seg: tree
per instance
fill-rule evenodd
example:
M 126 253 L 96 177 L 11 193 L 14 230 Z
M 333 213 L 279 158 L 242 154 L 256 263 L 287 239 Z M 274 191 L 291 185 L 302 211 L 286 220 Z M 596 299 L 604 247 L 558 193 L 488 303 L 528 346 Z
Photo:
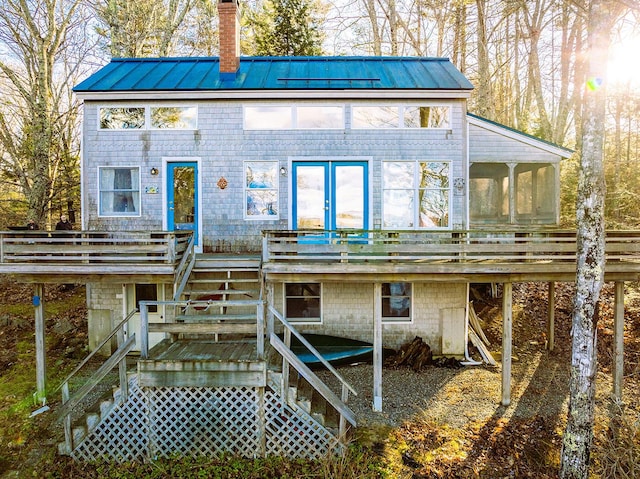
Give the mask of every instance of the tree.
M 595 411 L 595 388 L 596 384 L 598 301 L 604 279 L 605 257 L 604 252 L 605 236 L 604 206 L 606 189 L 604 180 L 603 157 L 604 129 L 606 101 L 606 83 L 603 69 L 606 68 L 612 27 L 622 10 L 622 4 L 613 0 L 591 0 L 587 6 L 587 29 L 589 58 L 582 126 L 582 145 L 576 215 L 577 233 L 577 262 L 576 289 L 572 319 L 572 355 L 569 411 L 567 425 L 563 438 L 561 458 L 561 479 L 586 479 L 588 475 Z
M 96 5 L 95 10 L 100 24 L 96 30 L 103 39 L 111 57 L 136 57 L 167 56 L 174 55 L 188 49 L 187 53 L 210 52 L 213 42 L 210 25 L 205 27 L 201 22 L 213 19 L 214 6 L 211 0 L 138 0 L 134 1 L 124 0 L 100 0 Z M 198 38 L 197 33 L 204 35 Z
M 64 172 L 77 170 L 79 151 L 76 134 L 78 107 L 70 98 L 70 91 L 88 44 L 84 38 L 76 43 L 72 43 L 72 31 L 79 30 L 87 23 L 81 14 L 81 0 L 43 0 L 28 2 L 24 0 L 4 0 L 0 15 L 0 46 L 5 54 L 0 61 L 0 76 L 6 89 L 0 115 L 0 142 L 4 150 L 1 161 L 4 182 L 20 190 L 27 203 L 27 218 L 43 224 L 54 196 L 68 194 L 55 189 Z
M 322 54 L 322 12 L 319 4 L 304 0 L 267 0 L 259 11 L 251 15 L 250 19 L 253 23 L 254 37 L 254 47 L 256 55 L 276 56 L 310 56 Z

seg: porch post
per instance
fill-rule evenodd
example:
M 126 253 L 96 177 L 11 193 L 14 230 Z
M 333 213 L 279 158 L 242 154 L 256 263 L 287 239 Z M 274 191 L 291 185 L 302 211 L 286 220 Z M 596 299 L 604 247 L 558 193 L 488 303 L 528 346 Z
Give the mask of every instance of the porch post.
M 614 350 L 613 373 L 613 393 L 616 400 L 621 401 L 623 394 L 624 356 L 624 281 L 617 281 L 615 284 L 615 300 L 614 323 Z
M 555 338 L 554 339 L 555 321 L 555 282 L 548 282 L 548 311 L 547 334 L 547 348 L 549 351 L 553 351 Z
M 504 406 L 509 406 L 511 401 L 510 394 L 511 365 L 512 347 L 512 283 L 503 283 L 503 302 L 502 306 L 503 324 L 502 349 L 502 399 L 501 404 Z
M 374 374 L 373 396 L 374 400 L 373 405 L 373 410 L 377 412 L 382 412 L 382 287 L 381 283 L 374 283 L 374 309 L 374 338 L 373 343 L 374 347 L 373 356 L 373 376 Z
M 45 337 L 44 312 L 43 300 L 44 286 L 41 282 L 34 285 L 33 303 L 35 310 L 35 336 L 36 358 L 37 399 L 40 404 L 44 405 L 46 399 L 46 360 Z

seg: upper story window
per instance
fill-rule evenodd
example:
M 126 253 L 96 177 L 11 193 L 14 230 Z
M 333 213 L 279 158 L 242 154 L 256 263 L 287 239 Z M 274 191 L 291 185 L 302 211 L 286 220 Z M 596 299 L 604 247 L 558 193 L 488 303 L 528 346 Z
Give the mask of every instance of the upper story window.
M 405 128 L 414 128 L 451 129 L 450 111 L 450 107 L 446 106 L 422 106 L 402 105 L 394 106 L 372 105 L 354 105 L 352 108 L 352 128 L 357 129 L 382 129 Z
M 163 106 L 99 107 L 99 129 L 104 130 L 156 129 L 166 129 L 193 130 L 197 128 L 197 106 L 179 106 L 161 105 Z
M 344 129 L 344 107 L 340 105 L 256 105 L 244 107 L 244 129 L 249 130 L 272 130 L 295 129 Z
M 107 107 L 99 109 L 100 117 L 100 129 L 143 129 L 145 124 L 145 108 L 139 107 Z
M 271 220 L 278 219 L 278 163 L 275 161 L 246 161 L 244 165 L 245 167 L 245 219 L 267 219 Z
M 406 229 L 449 228 L 450 214 L 450 164 L 446 162 L 404 161 L 384 161 L 383 166 L 383 228 Z
M 140 216 L 140 171 L 139 167 L 100 167 L 99 170 L 99 216 Z

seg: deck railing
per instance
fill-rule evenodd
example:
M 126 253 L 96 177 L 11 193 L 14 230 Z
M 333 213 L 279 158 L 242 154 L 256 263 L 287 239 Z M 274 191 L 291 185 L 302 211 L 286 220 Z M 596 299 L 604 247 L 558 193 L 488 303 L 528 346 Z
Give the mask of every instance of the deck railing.
M 188 231 L 19 231 L 0 232 L 0 264 L 31 263 L 47 263 L 84 264 L 89 263 L 112 264 L 134 263 L 141 264 L 173 264 L 180 261 L 193 235 Z
M 427 231 L 335 230 L 331 231 L 266 231 L 263 235 L 263 263 L 286 262 L 296 263 L 305 262 L 404 262 L 437 263 L 449 262 L 466 263 L 489 262 L 505 263 L 536 262 L 576 262 L 576 231 L 559 230 L 501 231 L 470 230 L 466 231 Z M 640 261 L 640 231 L 609 231 L 606 235 L 606 261 Z
M 347 421 L 355 427 L 356 423 L 355 413 L 348 407 L 349 391 L 356 397 L 357 392 L 338 372 L 304 337 L 304 335 L 297 331 L 294 326 L 285 319 L 276 309 L 269 305 L 267 310 L 268 314 L 268 330 L 270 334 L 270 344 L 282 357 L 282 379 L 281 390 L 285 400 L 289 399 L 286 393 L 289 389 L 289 370 L 291 366 L 317 391 L 322 395 L 329 405 L 337 411 L 340 417 L 339 430 L 339 436 L 343 442 L 346 437 L 347 429 Z M 339 397 L 306 366 L 293 352 L 290 348 L 293 334 L 322 364 L 338 381 L 341 386 L 341 393 Z M 275 319 L 284 329 L 283 339 L 279 338 L 275 331 Z

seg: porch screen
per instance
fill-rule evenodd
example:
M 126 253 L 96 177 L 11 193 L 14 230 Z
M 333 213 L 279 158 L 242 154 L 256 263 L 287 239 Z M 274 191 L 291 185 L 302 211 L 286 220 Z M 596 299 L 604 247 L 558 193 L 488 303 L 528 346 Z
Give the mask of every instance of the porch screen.
M 470 220 L 472 225 L 495 224 L 552 224 L 556 222 L 558 193 L 555 167 L 548 163 L 502 163 L 480 162 L 471 164 L 469 182 Z
M 135 167 L 133 168 L 100 168 L 99 173 L 100 177 L 99 181 L 100 189 L 100 215 L 115 216 L 125 216 L 138 215 L 140 210 L 139 173 L 139 168 Z

